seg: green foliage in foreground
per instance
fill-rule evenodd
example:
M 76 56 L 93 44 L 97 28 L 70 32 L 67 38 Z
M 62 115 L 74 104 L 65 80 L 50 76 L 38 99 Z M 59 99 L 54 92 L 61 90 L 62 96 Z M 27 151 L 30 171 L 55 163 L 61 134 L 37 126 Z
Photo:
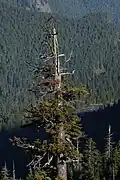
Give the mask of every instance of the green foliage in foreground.
M 120 176 L 120 159 L 119 155 L 120 151 L 120 147 L 119 142 L 112 148 L 110 160 L 108 156 L 106 156 L 106 150 L 102 153 L 96 148 L 96 144 L 91 138 L 87 140 L 86 141 L 83 148 L 84 149 L 79 148 L 79 150 L 81 154 L 81 158 L 79 162 L 80 163 L 73 163 L 75 164 L 69 163 L 68 166 L 68 179 L 71 180 L 107 180 L 110 178 L 114 177 L 119 180 Z M 30 168 L 29 174 L 26 176 L 26 180 L 51 180 L 50 176 L 49 178 L 49 172 L 48 174 L 44 171 L 38 170 L 34 171 L 34 170 Z M 0 174 L 0 176 L 1 180 L 17 180 L 14 176 L 10 176 L 8 171 L 6 165 L 5 165 Z M 61 180 L 58 176 L 55 180 Z M 109 173 L 109 168 L 111 168 L 111 170 Z

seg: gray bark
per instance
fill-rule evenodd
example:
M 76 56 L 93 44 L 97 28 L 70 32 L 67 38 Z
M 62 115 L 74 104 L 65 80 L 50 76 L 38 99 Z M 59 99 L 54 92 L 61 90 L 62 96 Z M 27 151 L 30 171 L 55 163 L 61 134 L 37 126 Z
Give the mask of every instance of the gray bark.
M 58 175 L 59 177 L 65 179 L 63 180 L 67 180 L 67 163 L 63 160 L 60 159 L 63 157 L 63 154 L 60 154 L 60 157 L 58 157 L 57 166 L 58 171 Z M 65 134 L 62 123 L 61 124 L 59 131 L 59 138 L 60 142 L 58 142 L 62 145 L 64 142 L 65 138 Z

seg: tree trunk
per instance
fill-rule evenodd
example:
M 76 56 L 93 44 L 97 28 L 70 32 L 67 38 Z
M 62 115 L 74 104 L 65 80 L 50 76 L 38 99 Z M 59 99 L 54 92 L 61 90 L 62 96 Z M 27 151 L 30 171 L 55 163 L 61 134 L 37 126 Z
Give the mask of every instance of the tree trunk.
M 58 173 L 58 177 L 63 178 L 61 179 L 67 180 L 67 163 L 63 160 L 60 159 L 63 157 L 63 154 L 60 154 L 60 157 L 58 157 L 57 165 Z M 59 131 L 59 136 L 58 134 L 59 138 L 59 140 L 60 142 L 58 143 L 62 145 L 64 143 L 65 137 L 65 133 L 63 128 L 63 124 L 61 124 Z
M 58 168 L 57 166 L 58 170 L 58 177 L 63 178 L 63 180 L 67 180 L 67 166 L 66 162 L 61 163 L 58 158 Z

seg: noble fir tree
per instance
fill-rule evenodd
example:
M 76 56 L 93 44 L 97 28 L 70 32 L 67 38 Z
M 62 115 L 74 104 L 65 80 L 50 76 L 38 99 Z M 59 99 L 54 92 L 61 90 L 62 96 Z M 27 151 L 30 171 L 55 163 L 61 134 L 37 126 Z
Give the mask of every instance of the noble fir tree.
M 1 171 L 0 175 L 0 179 L 3 180 L 9 180 L 10 178 L 9 179 L 10 175 L 9 177 L 9 172 L 7 168 L 6 161 L 5 164 Z
M 38 100 L 35 105 L 31 105 L 25 109 L 25 116 L 27 119 L 27 123 L 32 123 L 40 127 L 44 128 L 47 136 L 47 140 L 43 140 L 37 139 L 33 143 L 29 143 L 29 141 L 24 138 L 22 139 L 15 137 L 12 140 L 13 143 L 18 146 L 25 149 L 31 157 L 31 162 L 27 165 L 32 167 L 35 173 L 35 176 L 39 176 L 39 179 L 45 179 L 67 180 L 67 164 L 77 162 L 81 157 L 81 155 L 77 148 L 76 143 L 77 139 L 83 137 L 83 133 L 80 124 L 80 120 L 76 114 L 76 111 L 74 107 L 74 100 L 82 96 L 86 97 L 89 94 L 85 86 L 81 86 L 80 88 L 76 88 L 68 82 L 69 83 L 65 83 L 68 75 L 73 75 L 74 71 L 70 73 L 66 72 L 66 68 L 61 68 L 61 62 L 65 55 L 63 54 L 59 54 L 59 46 L 57 38 L 57 34 L 56 30 L 54 26 L 48 30 L 50 30 L 46 37 L 47 43 L 45 40 L 45 46 L 48 45 L 48 50 L 46 50 L 41 58 L 44 63 L 40 71 L 40 67 L 36 70 L 37 74 L 36 85 L 35 83 L 32 89 L 37 96 Z M 68 62 L 67 60 L 64 64 Z
M 29 173 L 27 177 L 26 176 L 26 180 L 33 180 L 34 178 L 33 172 L 31 166 L 29 166 Z
M 12 176 L 12 180 L 16 180 L 15 168 L 15 164 L 13 160 L 13 171 Z
M 103 158 L 103 174 L 105 175 L 103 175 L 105 179 L 111 180 L 115 178 L 113 178 L 114 176 L 114 170 L 113 155 L 113 149 L 114 151 L 113 146 L 114 143 L 112 141 L 112 136 L 113 134 L 111 132 L 111 127 L 109 124 L 109 129 L 106 139 L 105 152 Z
M 118 176 L 119 177 L 120 176 L 119 171 L 120 173 L 120 142 L 118 142 L 114 148 L 113 151 L 113 175 L 114 179 L 112 180 L 115 180 L 115 177 Z
M 103 156 L 103 177 L 105 177 L 105 179 L 111 180 L 115 180 L 118 176 L 119 178 L 120 163 L 119 164 L 120 160 L 120 142 L 118 142 L 115 146 L 114 143 L 112 140 L 112 136 L 113 134 L 111 132 L 111 127 L 109 124 L 109 131 L 106 138 L 107 142 L 106 140 L 105 152 Z
M 100 173 L 101 169 L 101 159 L 100 152 L 97 150 L 95 142 L 91 139 L 93 138 L 91 138 L 87 140 L 85 144 L 84 151 L 83 149 L 83 154 L 82 169 L 81 174 L 79 178 L 79 179 L 88 180 L 88 179 L 91 180 L 101 180 L 100 176 L 101 172 Z

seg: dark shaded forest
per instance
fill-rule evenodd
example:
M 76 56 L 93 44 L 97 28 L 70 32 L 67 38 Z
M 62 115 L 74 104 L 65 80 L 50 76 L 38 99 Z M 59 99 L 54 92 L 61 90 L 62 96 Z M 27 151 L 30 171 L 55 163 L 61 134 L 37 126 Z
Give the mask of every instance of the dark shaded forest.
M 120 124 L 119 120 L 120 112 L 120 102 L 118 102 L 118 104 L 113 105 L 115 106 L 109 107 L 109 106 L 104 109 L 100 109 L 96 111 L 80 113 L 79 116 L 81 117 L 81 121 L 83 129 L 88 138 L 92 138 L 96 143 L 97 148 L 102 152 L 104 151 L 105 143 L 106 145 L 105 138 L 108 132 L 108 126 L 111 125 L 113 134 L 112 141 L 116 143 L 119 141 L 120 137 Z M 26 155 L 22 149 L 17 148 L 13 146 L 9 140 L 10 137 L 16 136 L 23 137 L 23 136 L 33 140 L 40 137 L 42 139 L 46 138 L 45 133 L 43 129 L 42 128 L 40 132 L 36 132 L 36 128 L 35 126 L 31 126 L 31 127 L 23 129 L 13 129 L 12 131 L 0 133 L 0 144 L 2 144 L 2 146 L 0 146 L 0 167 L 1 169 L 4 165 L 5 161 L 6 161 L 7 166 L 11 171 L 12 173 L 13 164 L 13 160 L 15 161 L 16 175 L 16 177 L 20 178 L 20 177 L 24 178 L 27 174 L 28 170 L 25 165 L 29 162 L 29 158 Z

